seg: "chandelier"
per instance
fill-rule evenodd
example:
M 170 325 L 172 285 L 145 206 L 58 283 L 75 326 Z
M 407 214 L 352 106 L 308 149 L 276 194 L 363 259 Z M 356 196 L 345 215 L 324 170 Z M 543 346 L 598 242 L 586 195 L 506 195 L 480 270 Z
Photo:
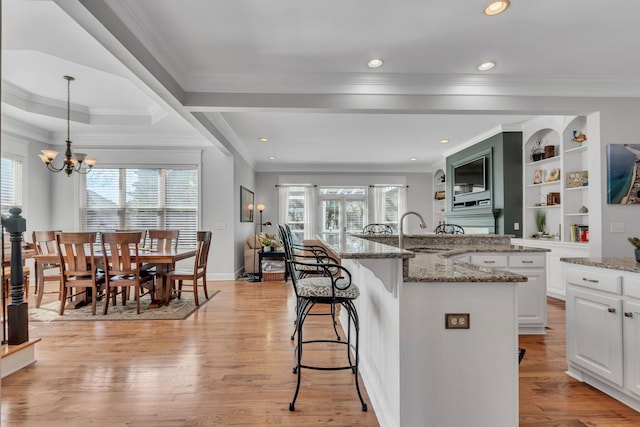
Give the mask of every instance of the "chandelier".
M 87 158 L 85 153 L 72 153 L 71 149 L 70 130 L 70 84 L 74 79 L 74 77 L 68 76 L 63 76 L 66 81 L 67 79 L 67 131 L 66 148 L 64 162 L 59 168 L 54 166 L 52 163 L 58 154 L 58 152 L 53 150 L 41 150 L 41 154 L 39 156 L 49 170 L 53 172 L 58 172 L 65 171 L 69 177 L 74 171 L 80 173 L 85 174 L 89 172 L 96 162 L 96 159 L 92 158 Z M 82 168 L 83 161 L 89 168 Z

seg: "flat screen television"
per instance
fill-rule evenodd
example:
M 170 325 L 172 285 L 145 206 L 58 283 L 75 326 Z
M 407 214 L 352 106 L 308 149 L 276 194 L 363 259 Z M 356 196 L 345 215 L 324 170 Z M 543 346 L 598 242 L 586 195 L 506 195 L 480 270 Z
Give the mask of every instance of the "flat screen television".
M 484 156 L 453 167 L 453 179 L 454 195 L 460 195 L 474 193 L 488 190 L 487 186 L 486 161 L 486 156 Z

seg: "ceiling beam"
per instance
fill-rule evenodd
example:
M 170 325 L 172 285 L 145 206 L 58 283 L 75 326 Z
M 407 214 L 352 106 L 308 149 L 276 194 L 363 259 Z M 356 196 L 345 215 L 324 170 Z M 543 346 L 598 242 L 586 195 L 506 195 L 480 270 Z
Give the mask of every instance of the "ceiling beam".
M 288 112 L 398 114 L 466 114 L 533 115 L 567 115 L 586 114 L 598 110 L 602 103 L 614 100 L 613 98 L 579 97 L 496 96 L 478 95 L 395 95 L 373 94 L 292 94 L 201 92 L 186 92 L 184 98 L 184 107 L 193 112 Z

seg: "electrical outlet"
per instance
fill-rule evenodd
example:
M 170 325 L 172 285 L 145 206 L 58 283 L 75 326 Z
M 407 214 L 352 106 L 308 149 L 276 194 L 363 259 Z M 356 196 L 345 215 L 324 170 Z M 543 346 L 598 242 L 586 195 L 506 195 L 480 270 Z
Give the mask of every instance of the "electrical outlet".
M 519 222 L 515 222 L 514 225 L 514 230 L 516 231 L 520 230 L 520 224 Z
M 216 225 L 216 229 L 219 230 L 226 230 L 226 223 L 217 223 Z
M 470 313 L 445 313 L 445 329 L 470 329 Z

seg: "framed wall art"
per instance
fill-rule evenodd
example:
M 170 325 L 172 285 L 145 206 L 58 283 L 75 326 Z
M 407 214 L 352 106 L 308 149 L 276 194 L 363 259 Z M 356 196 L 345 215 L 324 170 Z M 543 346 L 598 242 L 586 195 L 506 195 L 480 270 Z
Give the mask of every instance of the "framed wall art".
M 638 169 L 638 162 L 640 159 L 640 144 L 607 144 L 607 204 L 640 204 L 640 172 Z
M 245 187 L 241 186 L 240 189 L 240 210 L 241 222 L 253 222 L 254 202 L 254 193 L 250 190 Z

